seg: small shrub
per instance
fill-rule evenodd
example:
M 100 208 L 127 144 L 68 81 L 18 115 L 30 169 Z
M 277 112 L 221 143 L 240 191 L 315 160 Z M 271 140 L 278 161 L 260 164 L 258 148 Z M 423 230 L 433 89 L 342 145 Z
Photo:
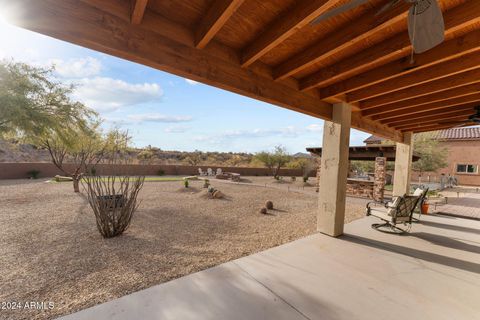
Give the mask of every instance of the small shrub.
M 186 179 L 184 181 L 184 187 L 187 188 L 189 187 L 189 181 L 190 180 Z
M 308 181 L 309 177 L 308 176 L 304 176 L 303 178 L 303 182 L 306 183 Z
M 204 185 L 203 186 L 204 188 L 208 188 L 210 185 L 209 180 L 207 179 L 204 180 Z
M 160 169 L 157 171 L 157 175 L 159 176 L 163 176 L 165 173 L 166 172 L 162 169 Z
M 27 174 L 28 178 L 33 179 L 37 179 L 39 177 L 40 171 L 38 170 L 31 170 L 27 172 Z
M 267 209 L 272 210 L 273 208 L 273 202 L 269 200 L 270 201 L 266 201 L 265 206 Z
M 101 235 L 105 238 L 109 238 L 117 236 L 123 233 L 129 226 L 134 213 L 137 210 L 139 203 L 137 199 L 138 194 L 143 187 L 144 177 L 114 176 L 103 177 L 95 176 L 86 176 L 82 183 L 87 194 L 88 201 L 95 215 L 97 227 Z
M 294 176 L 292 176 L 291 179 L 292 182 L 296 181 L 296 177 Z
M 267 212 L 267 208 L 264 207 L 260 209 L 260 213 L 263 214 L 267 214 L 268 210 Z
M 96 174 L 96 168 L 94 167 L 93 166 L 90 170 L 91 175 L 95 176 Z

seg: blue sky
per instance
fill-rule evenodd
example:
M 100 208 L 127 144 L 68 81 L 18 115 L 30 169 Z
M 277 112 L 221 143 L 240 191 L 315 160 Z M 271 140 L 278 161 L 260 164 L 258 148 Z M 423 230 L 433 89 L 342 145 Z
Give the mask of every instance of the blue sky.
M 321 146 L 323 121 L 315 118 L 199 83 L 141 65 L 51 38 L 12 26 L 0 18 L 0 59 L 12 59 L 42 66 L 55 65 L 57 77 L 68 83 L 74 83 L 78 86 L 74 97 L 99 112 L 104 121 L 103 127 L 107 128 L 114 126 L 129 130 L 137 147 L 151 145 L 166 150 L 177 150 L 190 151 L 196 149 L 206 151 L 256 152 L 263 150 L 268 150 L 281 143 L 290 153 L 305 152 L 306 146 Z M 351 130 L 351 145 L 361 145 L 368 134 L 355 130 Z

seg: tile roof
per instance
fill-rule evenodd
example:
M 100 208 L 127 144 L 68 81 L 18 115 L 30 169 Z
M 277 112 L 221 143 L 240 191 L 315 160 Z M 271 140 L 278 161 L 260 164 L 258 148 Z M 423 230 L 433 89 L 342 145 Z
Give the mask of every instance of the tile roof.
M 439 131 L 437 137 L 438 139 L 445 140 L 480 140 L 480 127 L 476 126 L 478 127 L 457 128 L 453 128 Z
M 480 140 L 480 125 L 475 127 L 455 128 L 446 129 L 438 131 L 436 138 L 440 140 Z M 368 144 L 379 144 L 386 139 L 372 135 L 363 141 Z

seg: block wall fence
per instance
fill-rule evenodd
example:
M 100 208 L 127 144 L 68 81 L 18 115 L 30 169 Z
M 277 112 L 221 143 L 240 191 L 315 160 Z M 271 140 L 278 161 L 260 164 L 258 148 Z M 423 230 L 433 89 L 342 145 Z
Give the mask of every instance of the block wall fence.
M 96 174 L 103 175 L 118 175 L 122 174 L 137 175 L 158 175 L 159 170 L 163 170 L 165 175 L 198 175 L 198 167 L 205 171 L 209 168 L 215 169 L 220 168 L 225 172 L 233 172 L 238 173 L 244 176 L 271 176 L 272 172 L 267 168 L 241 167 L 207 166 L 162 165 L 121 165 L 99 164 L 96 167 Z M 62 175 L 63 173 L 51 163 L 44 162 L 40 163 L 26 163 L 0 163 L 0 179 L 23 179 L 28 177 L 28 172 L 32 170 L 39 170 L 39 178 L 52 177 L 56 175 Z M 302 176 L 302 171 L 295 169 L 280 169 L 280 176 Z M 315 170 L 312 170 L 310 176 L 315 177 Z M 66 168 L 72 166 L 67 164 Z

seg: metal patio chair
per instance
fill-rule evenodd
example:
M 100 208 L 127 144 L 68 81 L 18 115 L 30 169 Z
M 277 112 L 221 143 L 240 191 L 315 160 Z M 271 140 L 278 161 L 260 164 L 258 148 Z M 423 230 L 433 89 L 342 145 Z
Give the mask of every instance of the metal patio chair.
M 366 216 L 374 216 L 385 222 L 383 223 L 378 223 L 372 224 L 372 228 L 378 231 L 389 233 L 401 234 L 410 230 L 412 221 L 412 216 L 415 208 L 420 200 L 420 196 L 409 195 L 405 195 L 400 197 L 396 197 L 390 202 L 384 204 L 377 202 L 369 202 L 366 207 Z M 399 224 L 404 224 L 408 229 L 403 229 L 397 226 Z

